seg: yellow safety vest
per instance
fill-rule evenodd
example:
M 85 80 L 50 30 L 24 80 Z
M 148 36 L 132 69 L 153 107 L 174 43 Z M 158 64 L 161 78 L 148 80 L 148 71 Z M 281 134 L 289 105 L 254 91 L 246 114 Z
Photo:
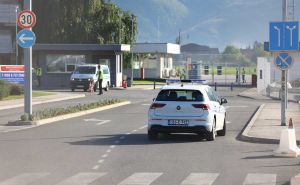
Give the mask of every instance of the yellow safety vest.
M 37 68 L 36 71 L 36 76 L 42 76 L 42 69 L 41 68 Z
M 99 80 L 103 80 L 103 72 L 104 71 L 100 70 L 98 72 L 98 78 Z

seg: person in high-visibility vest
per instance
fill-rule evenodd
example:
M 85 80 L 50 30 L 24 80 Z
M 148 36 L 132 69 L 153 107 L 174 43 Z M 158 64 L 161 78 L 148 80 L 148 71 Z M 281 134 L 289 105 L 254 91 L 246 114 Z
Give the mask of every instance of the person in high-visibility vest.
M 103 94 L 102 88 L 103 76 L 103 72 L 100 65 L 98 65 L 98 77 L 99 91 L 99 95 Z
M 41 82 L 42 70 L 40 67 L 37 67 L 35 71 L 38 82 L 38 86 L 40 87 L 41 86 Z

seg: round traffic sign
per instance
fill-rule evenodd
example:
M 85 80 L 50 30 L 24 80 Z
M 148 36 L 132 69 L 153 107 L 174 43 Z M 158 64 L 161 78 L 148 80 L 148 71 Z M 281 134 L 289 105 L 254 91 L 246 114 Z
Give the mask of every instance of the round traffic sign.
M 31 32 L 33 31 L 26 29 L 24 29 L 20 31 L 17 35 L 17 41 L 19 46 L 23 48 L 28 48 L 32 47 L 35 43 L 36 41 L 36 37 L 34 33 L 35 32 Z
M 28 29 L 34 27 L 36 23 L 36 16 L 33 11 L 25 10 L 19 13 L 17 21 L 19 26 L 25 29 Z
M 289 68 L 293 63 L 293 59 L 291 55 L 288 54 L 290 53 L 279 53 L 277 57 L 275 57 L 275 65 L 281 69 L 281 70 L 285 70 Z

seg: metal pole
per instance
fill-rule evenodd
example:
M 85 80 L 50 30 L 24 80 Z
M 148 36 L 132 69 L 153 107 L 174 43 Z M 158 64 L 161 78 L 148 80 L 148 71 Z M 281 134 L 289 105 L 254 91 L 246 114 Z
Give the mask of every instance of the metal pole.
M 284 70 L 282 70 L 281 83 L 281 126 L 286 126 L 286 106 L 287 102 L 286 98 L 286 90 L 287 86 L 286 71 Z M 282 9 L 283 9 L 282 13 L 282 17 L 283 21 L 287 21 L 287 0 L 282 0 Z
M 24 57 L 25 73 L 24 92 L 24 112 L 29 115 L 33 114 L 32 113 L 32 47 L 24 49 Z M 27 10 L 32 10 L 32 0 L 24 0 L 24 9 Z
M 18 65 L 18 46 L 17 39 L 16 39 L 18 31 L 17 16 L 18 18 L 18 6 L 16 6 L 16 11 L 15 9 L 16 17 L 15 31 L 16 37 L 15 37 L 16 41 L 15 43 L 16 45 L 16 65 Z
M 133 83 L 133 75 L 134 71 L 133 66 L 133 51 L 131 51 L 131 87 L 132 87 Z M 132 26 L 131 41 L 131 50 L 133 49 L 133 35 L 134 33 L 133 26 L 134 28 L 133 23 L 134 15 L 132 15 Z

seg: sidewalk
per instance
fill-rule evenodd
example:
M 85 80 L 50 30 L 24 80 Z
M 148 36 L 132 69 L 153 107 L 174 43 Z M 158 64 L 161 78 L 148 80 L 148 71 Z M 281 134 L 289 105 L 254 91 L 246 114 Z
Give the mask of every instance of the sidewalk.
M 281 106 L 280 101 L 276 102 L 267 102 L 261 105 L 243 132 L 241 138 L 245 140 L 253 142 L 268 143 L 279 143 L 280 138 L 281 134 L 281 130 L 288 126 L 281 126 Z M 287 125 L 289 119 L 292 118 L 296 132 L 296 137 L 299 143 L 300 141 L 300 104 L 295 102 L 289 102 L 287 112 Z M 245 92 L 240 93 L 240 96 L 249 98 L 259 100 L 263 102 L 263 100 L 270 100 L 271 98 L 259 95 L 252 89 Z
M 46 96 L 34 97 L 32 100 L 32 104 L 34 105 L 46 103 L 55 102 L 60 101 L 73 99 L 85 97 L 85 94 L 64 93 L 56 93 L 53 95 Z M 0 101 L 0 110 L 12 109 L 13 108 L 23 107 L 24 105 L 24 99 L 18 99 L 16 100 Z

